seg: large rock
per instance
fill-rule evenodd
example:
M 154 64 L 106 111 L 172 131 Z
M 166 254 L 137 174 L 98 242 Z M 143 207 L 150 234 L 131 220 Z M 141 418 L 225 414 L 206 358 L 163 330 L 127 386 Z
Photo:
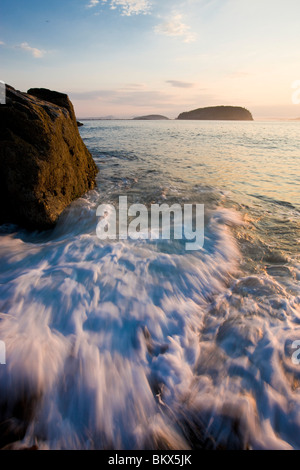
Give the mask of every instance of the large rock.
M 10 86 L 6 86 L 6 105 L 0 105 L 0 223 L 11 222 L 33 229 L 45 229 L 53 227 L 62 211 L 74 200 L 95 186 L 95 179 L 97 168 L 89 152 L 80 137 L 73 107 L 67 95 L 43 89 L 30 89 L 27 94 L 16 90 Z
M 226 120 L 249 121 L 253 121 L 252 114 L 246 108 L 234 106 L 215 106 L 213 107 L 199 108 L 188 112 L 184 112 L 179 115 L 177 119 L 182 120 Z

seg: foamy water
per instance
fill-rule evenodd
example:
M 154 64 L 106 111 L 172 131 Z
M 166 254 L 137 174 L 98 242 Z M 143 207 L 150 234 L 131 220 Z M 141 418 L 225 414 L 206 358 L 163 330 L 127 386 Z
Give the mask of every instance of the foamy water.
M 6 345 L 7 364 L 0 366 L 0 385 L 1 445 L 17 448 L 36 446 L 42 449 L 170 449 L 215 448 L 285 449 L 300 448 L 300 365 L 294 364 L 292 342 L 300 339 L 299 190 L 299 148 L 298 123 L 285 123 L 105 122 L 88 121 L 80 132 L 99 166 L 98 188 L 67 208 L 54 231 L 31 234 L 11 226 L 1 226 L 0 265 L 0 338 Z M 118 195 L 126 195 L 132 203 L 205 203 L 205 243 L 202 250 L 186 252 L 184 241 L 144 240 L 100 241 L 96 235 L 96 209 L 99 203 L 117 204 Z

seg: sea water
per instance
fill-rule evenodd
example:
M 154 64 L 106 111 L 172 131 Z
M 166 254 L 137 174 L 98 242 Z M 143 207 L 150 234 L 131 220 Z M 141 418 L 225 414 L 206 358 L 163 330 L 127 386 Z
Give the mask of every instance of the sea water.
M 299 122 L 276 122 L 117 121 L 85 121 L 80 133 L 99 168 L 97 187 L 66 209 L 53 231 L 30 233 L 10 225 L 0 227 L 0 339 L 5 346 L 6 364 L 0 365 L 0 442 L 2 447 L 19 448 L 35 445 L 42 449 L 300 449 L 300 362 L 295 345 L 300 339 L 300 190 L 300 143 Z M 131 204 L 205 204 L 205 238 L 203 249 L 187 251 L 183 240 L 98 240 L 96 232 L 98 218 L 95 211 L 100 204 L 118 205 L 119 196 L 126 196 Z

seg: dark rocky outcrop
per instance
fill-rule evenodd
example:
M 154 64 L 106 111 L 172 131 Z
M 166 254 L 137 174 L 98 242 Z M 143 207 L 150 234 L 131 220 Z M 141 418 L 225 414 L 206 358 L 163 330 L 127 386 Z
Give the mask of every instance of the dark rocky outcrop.
M 164 116 L 160 115 L 148 115 L 146 116 L 142 116 L 133 118 L 133 120 L 168 120 L 168 118 Z
M 74 200 L 95 186 L 95 177 L 98 170 L 89 152 L 80 137 L 73 107 L 67 95 L 44 89 L 30 89 L 26 94 L 6 86 L 6 105 L 0 105 L 0 223 L 11 222 L 33 229 L 45 229 L 53 227 L 62 211 Z
M 249 121 L 253 121 L 252 113 L 246 109 L 241 107 L 229 106 L 217 106 L 211 107 L 201 108 L 186 112 L 180 114 L 177 119 L 184 120 L 228 120 Z
M 28 94 L 37 98 L 40 100 L 49 102 L 58 106 L 59 107 L 67 109 L 72 120 L 76 121 L 74 109 L 72 104 L 68 97 L 68 95 L 66 94 L 50 90 L 43 88 L 32 88 L 27 91 L 27 95 Z

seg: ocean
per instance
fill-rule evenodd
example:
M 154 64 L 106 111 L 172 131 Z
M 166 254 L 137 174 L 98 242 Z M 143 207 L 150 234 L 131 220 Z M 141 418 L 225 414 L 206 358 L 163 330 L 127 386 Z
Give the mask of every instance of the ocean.
M 16 448 L 35 445 L 44 449 L 300 449 L 300 348 L 300 164 L 300 143 L 299 122 L 129 121 L 91 121 L 85 121 L 80 133 L 98 166 L 97 188 L 73 203 L 61 216 L 55 230 L 31 233 L 11 225 L 0 226 L 0 339 L 6 346 L 6 364 L 0 366 L 0 408 L 2 417 L 0 445 Z M 205 204 L 204 246 L 198 250 L 187 251 L 182 240 L 100 240 L 97 236 L 97 207 L 101 204 L 117 205 L 120 196 L 126 196 L 131 204 Z

